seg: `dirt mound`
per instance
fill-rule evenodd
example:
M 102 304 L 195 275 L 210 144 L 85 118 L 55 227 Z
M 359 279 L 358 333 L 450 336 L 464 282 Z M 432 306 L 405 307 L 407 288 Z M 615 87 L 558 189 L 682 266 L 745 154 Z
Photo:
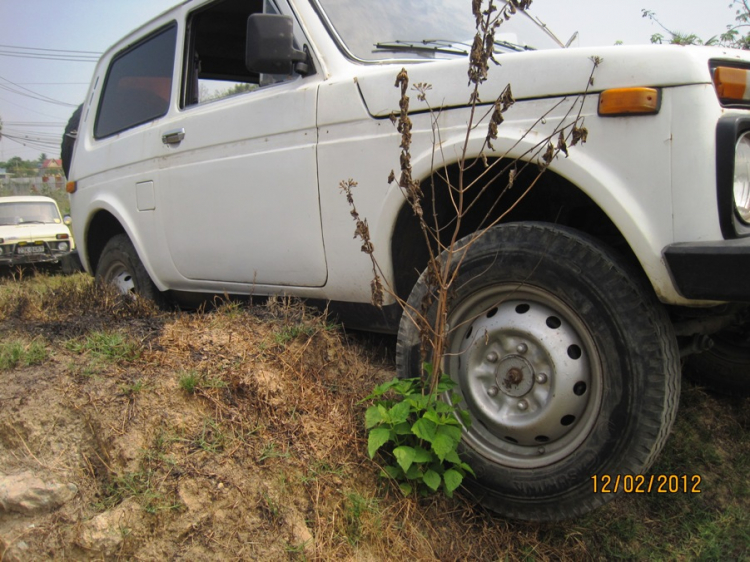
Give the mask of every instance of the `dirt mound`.
M 366 457 L 359 399 L 393 373 L 367 359 L 365 350 L 346 339 L 340 330 L 302 306 L 274 300 L 257 308 L 225 303 L 210 313 L 160 313 L 145 303 L 123 299 L 82 279 L 77 283 L 18 293 L 0 303 L 3 336 L 28 350 L 40 343 L 46 353 L 40 361 L 22 360 L 11 370 L 0 371 L 0 477 L 28 473 L 51 486 L 73 486 L 78 493 L 61 506 L 42 507 L 32 514 L 0 511 L 0 534 L 7 546 L 4 560 L 45 558 L 238 559 L 338 558 L 399 559 L 428 546 L 431 526 L 424 520 L 415 525 L 407 514 L 417 506 L 413 501 L 391 496 L 382 488 L 376 467 Z

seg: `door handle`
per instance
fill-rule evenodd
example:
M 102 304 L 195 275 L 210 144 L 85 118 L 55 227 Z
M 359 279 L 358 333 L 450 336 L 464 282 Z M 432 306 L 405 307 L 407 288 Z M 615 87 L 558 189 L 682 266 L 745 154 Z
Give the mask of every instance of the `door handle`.
M 167 132 L 162 135 L 162 142 L 169 145 L 178 144 L 185 138 L 185 129 L 183 128 L 172 130 Z

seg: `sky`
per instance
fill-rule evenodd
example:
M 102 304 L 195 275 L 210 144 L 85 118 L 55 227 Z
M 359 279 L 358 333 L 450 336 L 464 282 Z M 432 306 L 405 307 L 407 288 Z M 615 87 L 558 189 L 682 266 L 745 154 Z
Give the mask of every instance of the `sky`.
M 0 163 L 16 156 L 34 161 L 43 153 L 52 158 L 59 158 L 59 145 L 63 129 L 74 109 L 83 101 L 95 66 L 95 58 L 131 30 L 180 2 L 176 0 L 0 0 L 0 113 L 4 138 L 0 139 Z M 651 34 L 663 32 L 657 24 L 642 17 L 642 9 L 653 11 L 664 25 L 677 32 L 694 33 L 705 39 L 721 33 L 734 21 L 735 13 L 727 0 L 533 0 L 531 13 L 538 17 L 565 42 L 577 31 L 579 35 L 573 46 L 613 45 L 618 41 L 629 45 L 650 43 Z M 17 137 L 16 142 L 4 135 Z

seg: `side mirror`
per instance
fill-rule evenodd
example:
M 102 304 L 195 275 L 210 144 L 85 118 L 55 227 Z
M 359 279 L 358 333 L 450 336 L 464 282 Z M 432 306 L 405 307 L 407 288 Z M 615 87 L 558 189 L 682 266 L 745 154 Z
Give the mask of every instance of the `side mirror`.
M 245 62 L 248 70 L 256 73 L 290 75 L 295 70 L 302 74 L 307 74 L 307 53 L 294 49 L 293 24 L 292 18 L 288 16 L 272 14 L 253 14 L 248 18 L 247 29 Z

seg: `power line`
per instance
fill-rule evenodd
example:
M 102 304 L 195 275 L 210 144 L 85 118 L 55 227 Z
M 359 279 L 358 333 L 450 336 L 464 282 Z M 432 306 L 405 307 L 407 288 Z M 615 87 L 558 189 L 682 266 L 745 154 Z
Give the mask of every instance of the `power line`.
M 38 111 L 9 100 L 0 96 L 0 100 L 8 104 L 13 105 L 20 108 L 25 111 L 46 117 L 55 119 L 59 119 L 61 117 L 58 115 L 52 115 Z
M 65 56 L 47 55 L 27 53 L 19 53 L 11 51 L 0 50 L 0 56 L 4 56 L 14 58 L 37 59 L 42 60 L 48 60 L 64 62 L 83 62 L 94 63 L 98 62 L 99 57 L 95 56 Z
M 22 82 L 17 84 L 24 86 L 33 85 L 73 85 L 77 86 L 84 85 L 89 85 L 89 82 L 79 82 L 75 83 L 71 82 Z
M 2 80 L 28 93 L 26 93 L 19 91 L 4 85 L 5 84 L 0 84 L 0 88 L 16 94 L 40 101 L 70 107 L 77 107 L 77 105 L 64 102 L 40 94 L 13 82 L 1 76 L 0 75 L 0 80 Z
M 60 53 L 88 54 L 92 54 L 100 56 L 103 53 L 94 51 L 67 50 L 61 49 L 52 49 L 33 47 L 16 46 L 12 45 L 6 45 L 0 44 L 0 48 L 7 48 L 23 50 L 34 51 L 40 51 Z
M 65 123 L 63 122 L 19 122 L 3 121 L 3 126 L 18 127 L 64 127 Z
M 9 45 L 0 45 L 0 56 L 4 56 L 16 58 L 22 58 L 74 62 L 97 62 L 102 53 L 91 51 L 85 51 L 58 49 L 52 49 L 33 47 L 28 47 Z
M 28 136 L 33 135 L 39 139 L 50 140 L 56 140 L 61 137 L 63 127 L 59 127 L 60 131 L 60 134 L 54 131 L 41 131 L 29 130 L 23 131 L 4 127 L 0 134 L 4 136 Z
M 60 146 L 60 142 L 47 141 L 25 136 L 20 137 L 13 135 L 7 135 L 3 133 L 2 139 L 7 139 L 23 146 L 45 151 L 55 150 L 59 150 Z

